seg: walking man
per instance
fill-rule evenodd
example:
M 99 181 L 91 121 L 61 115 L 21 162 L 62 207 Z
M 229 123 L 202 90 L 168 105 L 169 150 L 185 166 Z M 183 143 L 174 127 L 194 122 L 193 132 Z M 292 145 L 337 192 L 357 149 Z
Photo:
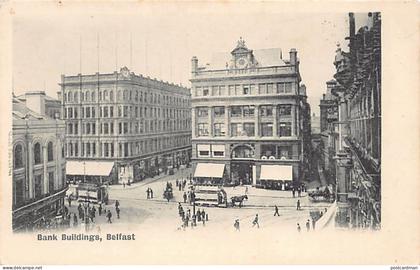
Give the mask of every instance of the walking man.
M 295 190 L 296 189 L 292 188 L 292 193 L 294 199 L 295 197 Z
M 120 205 L 119 201 L 117 199 L 115 203 L 115 208 L 118 208 Z
M 74 212 L 73 217 L 73 226 L 77 226 L 78 222 L 78 220 L 76 215 Z
M 298 190 L 298 197 L 301 197 L 301 189 L 299 186 L 297 192 Z
M 306 223 L 306 228 L 309 233 L 310 230 L 310 220 L 308 219 Z
M 297 206 L 296 210 L 301 210 L 300 200 L 297 200 Z
M 120 219 L 120 208 L 116 208 L 117 218 Z
M 147 199 L 151 198 L 150 197 L 150 188 L 147 188 L 146 192 L 147 194 Z
M 71 206 L 71 202 L 72 198 L 71 200 L 71 195 L 68 196 L 68 202 L 70 208 Z
M 253 226 L 252 226 L 253 228 L 256 224 L 258 229 L 259 228 L 258 215 L 257 213 L 256 215 L 253 222 Z
M 112 219 L 112 214 L 110 210 L 108 210 L 107 217 L 107 221 L 108 223 L 112 223 L 111 217 Z
M 299 223 L 297 223 L 297 230 L 300 234 L 301 231 L 301 228 Z
M 312 218 L 312 230 L 316 230 L 315 229 L 316 222 L 314 218 Z
M 275 209 L 274 216 L 277 216 L 275 215 L 280 216 L 279 213 L 278 207 L 275 205 Z
M 102 213 L 102 204 L 100 204 L 98 208 L 98 211 L 100 217 Z
M 153 199 L 153 191 L 150 187 L 150 198 Z
M 187 201 L 187 196 L 185 192 L 184 193 L 183 195 L 184 203 L 188 202 Z

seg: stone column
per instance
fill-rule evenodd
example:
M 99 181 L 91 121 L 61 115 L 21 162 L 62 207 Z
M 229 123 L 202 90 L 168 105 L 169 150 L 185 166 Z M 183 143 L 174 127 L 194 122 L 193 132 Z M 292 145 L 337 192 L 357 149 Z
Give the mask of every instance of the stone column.
M 259 129 L 259 123 L 260 125 L 259 116 L 259 107 L 257 104 L 255 107 L 255 137 L 259 137 L 260 136 Z
M 273 105 L 273 136 L 275 137 L 279 136 L 277 134 L 277 123 L 278 119 L 277 112 L 277 105 Z
M 27 185 L 28 187 L 29 194 L 29 198 L 33 198 L 34 196 L 34 192 L 33 188 L 34 178 L 33 166 L 34 161 L 33 154 L 33 149 L 32 138 L 28 138 L 28 152 L 27 150 L 28 156 L 28 163 L 29 163 L 27 167 L 28 167 L 28 179 L 26 179 L 27 183 L 25 183 L 25 189 Z
M 209 137 L 213 137 L 214 134 L 213 129 L 213 107 L 209 107 L 208 110 L 208 117 L 209 133 Z
M 225 131 L 225 137 L 228 138 L 231 136 L 230 125 L 230 108 L 229 106 L 225 106 L 225 111 L 224 120 L 226 133 Z
M 48 169 L 47 165 L 48 161 L 48 157 L 47 148 L 48 143 L 47 141 L 47 145 L 43 146 L 42 147 L 43 165 L 43 190 L 42 194 L 44 194 L 48 193 L 48 188 L 49 188 L 48 184 L 49 180 L 48 177 L 48 173 L 47 169 Z

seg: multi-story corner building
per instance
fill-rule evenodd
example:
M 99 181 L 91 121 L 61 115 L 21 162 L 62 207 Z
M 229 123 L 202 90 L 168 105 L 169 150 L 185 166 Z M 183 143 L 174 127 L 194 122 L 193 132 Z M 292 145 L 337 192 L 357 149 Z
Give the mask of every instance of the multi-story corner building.
M 176 167 L 189 162 L 191 145 L 190 92 L 187 88 L 135 74 L 125 67 L 113 73 L 69 76 L 62 75 L 60 97 L 62 104 L 62 114 L 66 123 L 66 156 L 71 169 L 68 174 L 77 179 L 88 176 L 92 181 L 127 182 L 137 181 L 149 176 L 154 176 L 172 166 Z
M 19 101 L 23 102 L 29 109 L 37 111 L 41 111 L 41 114 L 48 116 L 53 119 L 60 118 L 61 106 L 61 102 L 57 99 L 46 95 L 45 91 L 29 91 L 24 94 L 20 95 L 16 97 Z
M 338 118 L 336 122 L 338 137 L 335 154 L 336 168 L 338 210 L 336 218 L 336 223 L 341 226 L 368 228 L 379 228 L 381 223 L 381 178 L 380 174 L 381 156 L 381 18 L 379 13 L 369 13 L 366 26 L 361 27 L 356 34 L 354 14 L 349 13 L 349 52 L 343 52 L 339 47 L 335 59 L 336 73 L 334 77 L 338 83 L 332 88 L 332 94 L 336 96 L 338 107 Z
M 339 142 L 338 107 L 338 100 L 337 96 L 333 95 L 332 91 L 337 84 L 336 80 L 331 80 L 326 82 L 326 92 L 320 101 L 320 131 L 321 147 L 319 148 L 320 152 L 320 156 L 321 160 L 319 162 L 325 174 L 327 182 L 335 185 L 336 173 L 336 166 L 334 157 L 335 157 L 337 149 L 339 149 L 338 142 Z
M 192 58 L 192 149 L 193 165 L 195 170 L 194 175 L 197 181 L 212 183 L 222 183 L 226 185 L 247 184 L 277 188 L 284 188 L 295 182 L 303 181 L 301 173 L 305 152 L 304 137 L 310 135 L 310 113 L 309 106 L 306 102 L 306 88 L 300 84 L 299 62 L 296 49 L 292 49 L 289 54 L 290 60 L 283 59 L 280 49 L 251 50 L 247 47 L 241 38 L 234 49 L 229 53 L 215 54 L 212 62 L 199 68 L 197 56 Z
M 13 230 L 20 230 L 31 229 L 49 222 L 53 218 L 63 209 L 64 203 L 64 198 L 67 188 L 65 181 L 66 167 L 64 152 L 65 128 L 64 121 L 51 118 L 45 114 L 44 101 L 44 95 L 38 95 L 38 106 L 35 106 L 35 99 L 32 103 L 33 110 L 29 109 L 25 104 L 17 98 L 13 96 L 13 125 L 12 129 L 13 133 L 13 141 L 12 145 L 13 157 L 13 185 L 12 222 Z

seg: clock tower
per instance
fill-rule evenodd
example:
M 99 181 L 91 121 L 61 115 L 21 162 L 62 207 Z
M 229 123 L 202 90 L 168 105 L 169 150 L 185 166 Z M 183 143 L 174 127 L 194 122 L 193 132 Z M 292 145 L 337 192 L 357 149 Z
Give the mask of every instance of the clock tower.
M 240 37 L 234 50 L 231 51 L 232 58 L 231 59 L 231 63 L 229 67 L 229 68 L 234 69 L 243 69 L 252 67 L 256 67 L 258 63 L 256 62 L 254 58 L 253 51 L 247 48 L 245 44 L 245 41 Z

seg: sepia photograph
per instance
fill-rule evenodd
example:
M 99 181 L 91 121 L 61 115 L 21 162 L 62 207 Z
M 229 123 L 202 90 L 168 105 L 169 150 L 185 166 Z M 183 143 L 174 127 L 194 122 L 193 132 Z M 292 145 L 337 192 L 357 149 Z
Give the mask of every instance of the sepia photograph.
M 238 2 L 89 2 L 57 1 L 22 2 L 0 3 L 0 10 L 7 15 L 8 24 L 0 30 L 6 29 L 10 43 L 2 43 L 2 56 L 9 52 L 10 62 L 4 74 L 9 85 L 2 89 L 2 112 L 8 120 L 4 149 L 3 171 L 1 204 L 2 232 L 10 242 L 0 240 L 3 249 L 9 243 L 21 243 L 0 257 L 0 262 L 7 264 L 300 264 L 381 263 L 380 254 L 388 254 L 386 264 L 419 264 L 418 199 L 413 200 L 412 222 L 405 233 L 417 231 L 407 246 L 411 251 L 392 256 L 392 250 L 368 248 L 384 245 L 395 233 L 384 220 L 385 211 L 398 211 L 398 207 L 384 209 L 383 199 L 390 200 L 389 186 L 392 180 L 383 173 L 384 141 L 391 141 L 384 134 L 382 111 L 392 113 L 394 104 L 383 101 L 384 53 L 384 23 L 387 19 L 382 8 L 360 4 L 329 11 L 324 4 L 306 12 L 295 10 L 292 3 Z M 36 253 L 21 258 L 18 252 L 20 244 Z M 53 255 L 47 260 L 37 260 L 37 248 Z M 356 254 L 341 257 L 325 255 L 346 253 L 347 248 Z M 417 182 L 410 192 L 418 198 Z M 192 259 L 178 256 L 188 250 Z M 411 166 L 418 167 L 418 160 L 413 160 Z M 338 239 L 350 239 L 347 245 Z M 410 5 L 418 12 L 418 5 Z

